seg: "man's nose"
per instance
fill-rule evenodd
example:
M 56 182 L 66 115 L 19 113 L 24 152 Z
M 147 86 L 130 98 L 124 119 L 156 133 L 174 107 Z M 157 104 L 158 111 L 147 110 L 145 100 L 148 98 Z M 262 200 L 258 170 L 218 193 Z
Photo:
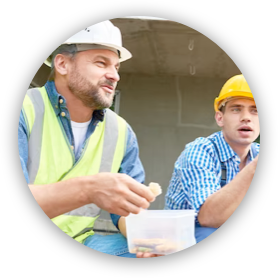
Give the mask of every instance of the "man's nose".
M 118 73 L 117 69 L 113 68 L 109 68 L 109 69 L 106 74 L 106 78 L 110 80 L 113 80 L 114 82 L 118 82 L 120 79 L 119 73 Z
M 247 110 L 243 110 L 242 113 L 241 121 L 246 122 L 250 122 L 251 120 L 251 115 L 249 111 Z

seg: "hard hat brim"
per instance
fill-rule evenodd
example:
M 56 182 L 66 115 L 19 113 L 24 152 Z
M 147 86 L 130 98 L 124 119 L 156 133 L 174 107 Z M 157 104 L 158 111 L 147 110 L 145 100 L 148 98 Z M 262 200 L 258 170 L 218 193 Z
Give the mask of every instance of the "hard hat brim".
M 105 43 L 101 43 L 101 42 L 96 44 L 101 45 L 109 47 L 119 51 L 120 53 L 119 61 L 122 62 L 123 62 L 131 58 L 132 56 L 132 55 L 126 48 L 122 47 L 113 44 Z M 50 67 L 51 67 L 51 60 L 49 56 L 44 62 L 44 64 Z M 76 43 L 63 43 L 66 44 L 78 44 Z M 92 43 L 86 43 L 89 45 Z M 89 50 L 89 49 L 90 48 L 86 49 Z M 83 44 L 85 44 L 84 42 Z M 92 49 L 94 49 L 93 47 Z
M 231 99 L 242 98 L 247 98 L 255 100 L 252 94 L 253 93 L 247 92 L 238 91 L 234 91 L 227 94 L 222 97 L 219 97 L 215 98 L 214 106 L 215 112 L 219 111 L 220 106 L 223 101 L 223 100 L 227 99 Z
M 102 42 L 96 44 L 107 46 L 115 49 L 119 51 L 120 53 L 119 61 L 122 62 L 127 60 L 131 58 L 132 56 L 132 55 L 126 48 L 122 47 L 112 44 L 106 43 L 100 43 Z

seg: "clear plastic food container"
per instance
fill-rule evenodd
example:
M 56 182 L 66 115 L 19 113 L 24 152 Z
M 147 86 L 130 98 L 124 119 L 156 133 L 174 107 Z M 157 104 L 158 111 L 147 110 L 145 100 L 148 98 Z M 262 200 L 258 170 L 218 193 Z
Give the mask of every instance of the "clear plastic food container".
M 138 215 L 131 214 L 126 218 L 127 238 L 129 250 L 130 253 L 145 252 L 149 252 L 155 254 L 165 255 L 180 251 L 196 244 L 194 233 L 195 231 L 195 216 L 196 214 L 194 210 L 142 210 Z

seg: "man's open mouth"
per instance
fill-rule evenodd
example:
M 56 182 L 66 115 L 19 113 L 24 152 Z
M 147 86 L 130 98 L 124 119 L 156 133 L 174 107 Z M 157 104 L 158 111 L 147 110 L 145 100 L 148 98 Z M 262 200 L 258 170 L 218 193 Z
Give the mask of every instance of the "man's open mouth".
M 252 128 L 248 127 L 242 127 L 237 130 L 245 132 L 249 132 L 253 131 Z

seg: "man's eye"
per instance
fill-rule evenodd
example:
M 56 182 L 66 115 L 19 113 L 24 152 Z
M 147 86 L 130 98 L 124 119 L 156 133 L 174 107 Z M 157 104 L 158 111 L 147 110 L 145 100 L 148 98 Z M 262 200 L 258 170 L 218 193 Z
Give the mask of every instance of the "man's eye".
M 238 108 L 233 108 L 232 111 L 235 112 L 239 112 L 241 110 Z
M 105 66 L 105 62 L 101 61 L 97 61 L 97 65 L 98 64 L 102 66 Z
M 254 109 L 250 111 L 253 113 L 256 114 L 258 113 L 257 110 L 258 109 Z

